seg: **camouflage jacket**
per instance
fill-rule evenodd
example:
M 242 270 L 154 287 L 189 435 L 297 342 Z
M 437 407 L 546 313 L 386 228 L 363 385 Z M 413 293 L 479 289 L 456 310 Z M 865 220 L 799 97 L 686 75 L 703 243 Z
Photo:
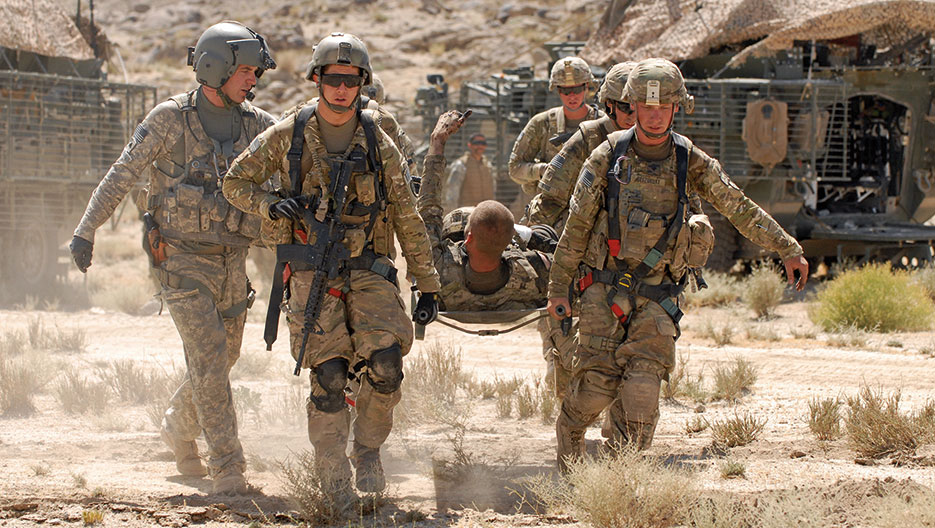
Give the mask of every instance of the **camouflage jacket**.
M 408 169 L 410 177 L 416 174 L 415 149 L 411 139 L 392 114 L 385 107 L 381 106 L 374 100 L 365 97 L 365 103 L 364 107 L 374 111 L 374 119 L 377 126 L 383 129 L 392 140 L 401 153 L 406 162 L 406 168 Z M 280 119 L 284 119 L 296 113 L 302 108 L 309 104 L 317 102 L 319 98 L 313 98 L 312 100 L 304 102 L 286 110 L 282 115 Z
M 605 208 L 605 190 L 607 186 L 607 173 L 612 163 L 614 144 L 627 131 L 619 131 L 611 134 L 587 159 L 576 184 L 569 206 L 569 216 L 554 256 L 549 285 L 549 297 L 565 297 L 580 262 L 596 269 L 615 268 L 608 249 L 608 214 Z M 634 269 L 664 232 L 666 223 L 676 211 L 678 196 L 676 189 L 674 144 L 666 160 L 650 161 L 637 156 L 631 143 L 627 157 L 622 161 L 621 174 L 628 174 L 620 186 L 618 218 L 609 220 L 620 222 L 621 247 L 619 256 L 629 269 Z M 741 234 L 760 246 L 777 253 L 784 259 L 802 254 L 802 248 L 772 217 L 751 200 L 733 183 L 717 161 L 692 145 L 688 163 L 687 192 L 692 202 L 696 201 L 694 194 L 707 201 L 729 220 Z M 647 280 L 660 279 L 673 259 L 674 241 L 670 241 L 667 251 Z
M 405 175 L 404 163 L 391 138 L 381 128 L 376 127 L 378 147 L 383 166 L 383 179 L 376 183 L 372 172 L 353 172 L 351 177 L 346 206 L 342 220 L 348 227 L 344 242 L 354 258 L 367 248 L 378 254 L 395 258 L 394 234 L 398 239 L 407 262 L 408 272 L 414 277 L 421 292 L 435 292 L 439 289 L 438 276 L 431 259 L 431 248 L 422 219 L 417 212 L 415 199 Z M 273 231 L 272 241 L 281 244 L 294 242 L 292 221 L 288 219 L 271 220 L 268 207 L 282 198 L 267 191 L 261 186 L 278 170 L 282 175 L 282 188 L 287 195 L 294 187 L 288 175 L 288 161 L 285 156 L 289 150 L 295 121 L 295 112 L 291 114 L 259 135 L 233 163 L 223 185 L 223 193 L 235 207 L 263 218 Z M 317 114 L 309 119 L 304 132 L 306 144 L 301 157 L 302 189 L 304 195 L 326 198 L 331 177 L 328 153 L 321 139 Z M 371 216 L 355 216 L 356 203 L 365 207 L 373 204 L 377 198 L 377 185 L 383 185 L 386 191 L 387 209 L 375 211 L 377 217 L 368 236 L 365 228 Z M 359 123 L 347 152 L 359 147 L 366 151 L 367 144 L 363 126 Z M 372 110 L 363 110 L 375 118 Z
M 448 167 L 448 175 L 444 193 L 445 198 L 444 205 L 449 210 L 463 206 L 473 206 L 483 200 L 494 199 L 494 183 L 493 179 L 494 169 L 488 158 L 484 155 L 479 161 L 472 158 L 470 152 L 466 152 Z
M 276 122 L 271 115 L 245 101 L 239 105 L 241 120 L 240 138 L 233 144 L 233 154 L 227 159 L 220 153 L 215 153 L 215 142 L 205 133 L 197 114 L 197 104 L 209 104 L 197 90 L 173 97 L 153 108 L 137 128 L 130 141 L 94 191 L 83 216 L 75 231 L 75 235 L 93 242 L 95 232 L 111 215 L 124 197 L 144 174 L 148 173 L 146 209 L 153 212 L 162 234 L 171 240 L 220 244 L 245 247 L 258 236 L 259 226 L 255 219 L 230 206 L 218 188 L 226 167 L 263 130 Z
M 440 155 L 429 155 L 425 157 L 422 189 L 419 196 L 419 209 L 425 221 L 432 244 L 434 263 L 441 276 L 440 306 L 443 310 L 466 311 L 527 309 L 544 306 L 546 302 L 546 290 L 548 283 L 548 268 L 551 262 L 550 255 L 535 251 L 522 251 L 518 246 L 510 245 L 501 258 L 510 271 L 508 282 L 496 292 L 489 294 L 479 294 L 471 292 L 466 283 L 465 274 L 468 258 L 462 240 L 453 240 L 443 235 L 444 221 L 451 221 L 451 213 L 443 219 L 441 201 L 441 182 L 445 167 L 445 158 Z
M 567 132 L 563 107 L 558 106 L 537 114 L 531 118 L 517 138 L 513 146 L 508 165 L 510 178 L 522 187 L 525 192 L 533 194 L 549 162 L 561 150 L 561 143 L 557 146 L 548 141 L 553 137 Z M 593 120 L 605 115 L 602 111 L 590 105 L 589 110 L 583 121 Z
M 562 147 L 560 152 L 553 157 L 538 185 L 539 192 L 530 203 L 528 217 L 528 225 L 542 224 L 551 225 L 560 233 L 567 218 L 568 203 L 581 168 L 585 161 L 592 151 L 605 141 L 608 135 L 618 129 L 612 117 L 604 116 L 594 120 L 582 122 L 575 133 Z

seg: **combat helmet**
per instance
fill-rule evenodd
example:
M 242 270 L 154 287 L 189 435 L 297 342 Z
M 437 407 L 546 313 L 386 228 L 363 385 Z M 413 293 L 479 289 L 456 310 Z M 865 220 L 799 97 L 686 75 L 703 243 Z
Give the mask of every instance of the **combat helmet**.
M 386 100 L 385 93 L 385 89 L 382 81 L 377 74 L 373 74 L 372 77 L 371 84 L 364 89 L 365 95 L 370 99 L 380 105 L 384 105 Z
M 226 83 L 240 65 L 256 66 L 256 77 L 259 78 L 265 70 L 276 69 L 276 64 L 263 37 L 251 29 L 236 21 L 223 21 L 208 28 L 201 36 L 194 47 L 189 47 L 188 64 L 195 70 L 197 82 L 209 87 L 218 89 Z
M 606 104 L 608 100 L 619 101 L 623 101 L 625 89 L 629 74 L 638 63 L 631 61 L 627 61 L 613 65 L 606 75 L 602 84 L 597 93 L 598 102 L 602 104 Z
M 474 210 L 473 206 L 457 208 L 446 214 L 443 220 L 442 233 L 442 237 L 453 242 L 464 240 L 465 236 L 465 232 L 469 216 Z
M 588 64 L 582 59 L 578 57 L 566 57 L 556 61 L 551 70 L 549 84 L 549 91 L 553 90 L 558 86 L 574 86 L 583 84 L 596 85 L 596 80 Z
M 649 105 L 670 104 L 679 103 L 686 113 L 692 113 L 694 108 L 694 98 L 688 94 L 683 77 L 678 67 L 669 60 L 658 58 L 651 58 L 640 61 L 633 69 L 627 79 L 626 86 L 622 100 L 631 104 L 644 103 Z

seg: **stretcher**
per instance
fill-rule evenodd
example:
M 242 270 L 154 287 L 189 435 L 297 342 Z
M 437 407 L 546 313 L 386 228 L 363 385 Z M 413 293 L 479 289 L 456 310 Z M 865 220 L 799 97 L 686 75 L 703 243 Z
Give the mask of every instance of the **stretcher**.
M 518 329 L 549 316 L 548 310 L 544 307 L 534 309 L 473 311 L 454 311 L 440 312 L 435 322 L 467 334 L 481 336 L 494 336 L 504 334 Z M 476 325 L 501 325 L 511 323 L 516 323 L 507 328 L 489 328 L 473 329 L 460 326 L 465 324 Z M 415 339 L 420 340 L 424 339 L 426 326 L 415 323 Z

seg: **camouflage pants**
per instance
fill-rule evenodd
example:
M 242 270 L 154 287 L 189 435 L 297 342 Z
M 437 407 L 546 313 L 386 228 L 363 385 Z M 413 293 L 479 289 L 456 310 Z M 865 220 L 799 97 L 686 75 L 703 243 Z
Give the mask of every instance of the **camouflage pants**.
M 231 471 L 243 473 L 245 462 L 237 431 L 237 421 L 230 388 L 229 373 L 240 353 L 246 315 L 245 311 L 228 318 L 222 317 L 221 312 L 244 300 L 247 294 L 245 264 L 247 249 L 234 249 L 222 255 L 199 255 L 183 253 L 171 256 L 164 265 L 169 275 L 163 282 L 162 295 L 182 340 L 187 370 L 185 379 L 172 397 L 164 418 L 164 426 L 171 436 L 183 441 L 193 441 L 203 430 L 208 448 L 208 468 L 211 475 Z M 210 290 L 214 298 L 209 297 L 197 289 L 173 288 L 180 276 L 200 282 Z
M 546 383 L 560 401 L 564 399 L 574 368 L 575 356 L 579 323 L 576 318 L 567 336 L 562 335 L 561 322 L 551 317 L 547 317 L 539 321 L 537 329 L 542 339 L 543 355 L 546 362 Z
M 619 297 L 615 300 L 630 316 L 626 331 L 611 311 L 606 301 L 608 286 L 596 282 L 584 292 L 581 301 L 581 318 L 577 359 L 579 363 L 571 381 L 556 424 L 559 465 L 563 467 L 564 457 L 577 457 L 583 450 L 583 432 L 610 405 L 610 442 L 618 444 L 633 442 L 643 448 L 650 446 L 659 415 L 658 402 L 661 381 L 674 365 L 676 328 L 669 315 L 656 303 L 640 297 L 636 297 L 636 306 L 632 310 L 626 299 Z
M 311 397 L 326 396 L 316 373 L 316 367 L 334 358 L 344 358 L 350 367 L 369 361 L 373 353 L 398 345 L 402 355 L 408 354 L 413 341 L 413 328 L 397 286 L 371 271 L 351 270 L 349 279 L 337 278 L 330 282 L 329 287 L 345 292 L 345 301 L 333 295 L 325 295 L 318 323 L 324 334 L 309 336 L 302 367 L 313 369 L 310 373 Z M 354 440 L 366 447 L 378 448 L 384 443 L 392 428 L 394 407 L 400 402 L 401 392 L 381 393 L 366 379 L 362 379 L 356 399 L 356 418 L 351 426 L 349 410 L 345 407 L 336 413 L 322 412 L 310 400 L 307 406 L 309 440 L 315 448 L 317 467 L 335 479 L 351 478 L 346 452 L 349 430 L 353 426 Z M 287 312 L 292 354 L 297 358 L 302 339 L 303 314 L 312 276 L 312 272 L 296 272 L 290 280 L 291 296 Z M 374 375 L 370 372 L 363 377 Z

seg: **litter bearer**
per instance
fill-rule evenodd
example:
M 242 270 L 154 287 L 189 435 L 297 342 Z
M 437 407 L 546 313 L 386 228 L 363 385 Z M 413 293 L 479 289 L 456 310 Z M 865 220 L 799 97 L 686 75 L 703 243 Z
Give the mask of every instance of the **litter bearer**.
M 550 276 L 548 309 L 554 318 L 560 305 L 569 310 L 568 287 L 573 280 L 581 298 L 581 310 L 577 367 L 556 423 L 558 464 L 561 469 L 584 453 L 584 430 L 610 404 L 611 446 L 632 443 L 642 449 L 650 446 L 659 416 L 658 403 L 660 384 L 673 369 L 681 312 L 677 302 L 691 272 L 703 266 L 714 244 L 713 232 L 707 217 L 700 213 L 700 197 L 714 206 L 747 238 L 765 248 L 780 254 L 791 286 L 796 272 L 800 273 L 796 288 L 803 289 L 809 270 L 800 245 L 731 181 L 718 162 L 672 131 L 673 118 L 682 105 L 688 113 L 694 108 L 678 67 L 664 58 L 640 61 L 628 78 L 623 100 L 636 108 L 636 127 L 613 133 L 586 159 L 570 201 L 570 214 L 556 252 Z

